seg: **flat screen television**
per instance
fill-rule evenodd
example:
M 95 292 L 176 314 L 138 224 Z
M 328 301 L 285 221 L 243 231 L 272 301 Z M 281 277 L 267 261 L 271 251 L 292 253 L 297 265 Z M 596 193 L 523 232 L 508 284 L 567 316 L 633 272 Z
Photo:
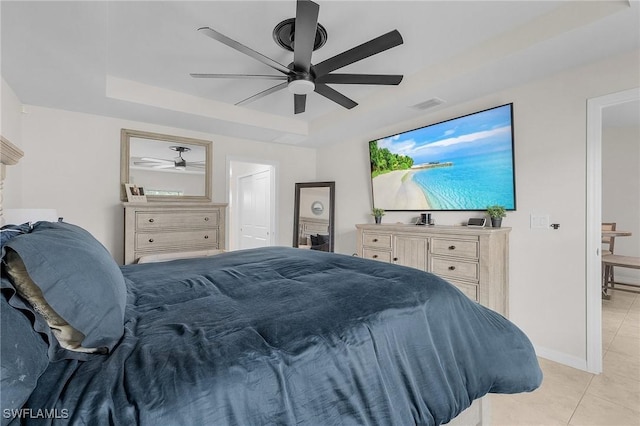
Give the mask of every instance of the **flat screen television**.
M 390 211 L 469 211 L 484 210 L 491 205 L 502 205 L 508 210 L 516 210 L 514 155 L 513 104 L 507 104 L 368 142 L 369 144 L 374 207 Z

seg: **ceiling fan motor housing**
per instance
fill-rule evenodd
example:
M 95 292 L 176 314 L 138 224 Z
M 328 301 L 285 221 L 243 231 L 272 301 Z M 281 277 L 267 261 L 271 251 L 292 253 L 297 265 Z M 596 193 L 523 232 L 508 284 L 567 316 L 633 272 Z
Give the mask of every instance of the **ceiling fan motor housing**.
M 284 49 L 292 52 L 294 51 L 295 33 L 295 18 L 289 18 L 277 24 L 273 31 L 273 39 L 278 45 Z M 316 31 L 313 49 L 314 51 L 322 47 L 327 42 L 327 30 L 318 22 Z

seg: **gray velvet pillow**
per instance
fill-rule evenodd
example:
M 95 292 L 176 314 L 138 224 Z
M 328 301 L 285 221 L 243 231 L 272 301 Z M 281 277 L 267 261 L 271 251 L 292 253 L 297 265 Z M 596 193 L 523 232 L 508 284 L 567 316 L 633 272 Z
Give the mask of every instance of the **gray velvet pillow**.
M 83 348 L 103 348 L 112 349 L 123 334 L 124 315 L 126 300 L 126 288 L 124 279 L 119 268 L 107 250 L 88 232 L 77 226 L 60 222 L 36 222 L 31 233 L 17 236 L 7 243 L 6 247 L 14 251 L 22 262 L 30 279 L 38 287 L 49 306 L 74 329 L 85 335 L 81 343 Z M 11 259 L 7 256 L 9 276 L 14 280 L 23 278 L 11 275 L 11 269 L 20 269 L 20 265 L 11 265 Z

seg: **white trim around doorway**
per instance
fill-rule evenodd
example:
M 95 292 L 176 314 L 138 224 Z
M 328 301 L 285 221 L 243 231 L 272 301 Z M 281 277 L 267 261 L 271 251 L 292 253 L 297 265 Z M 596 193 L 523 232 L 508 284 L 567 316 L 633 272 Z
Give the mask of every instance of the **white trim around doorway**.
M 586 179 L 586 302 L 586 357 L 587 371 L 596 374 L 601 373 L 603 369 L 602 356 L 602 309 L 601 276 L 601 232 L 602 210 L 602 114 L 604 108 L 640 99 L 640 87 L 590 99 L 587 100 Z

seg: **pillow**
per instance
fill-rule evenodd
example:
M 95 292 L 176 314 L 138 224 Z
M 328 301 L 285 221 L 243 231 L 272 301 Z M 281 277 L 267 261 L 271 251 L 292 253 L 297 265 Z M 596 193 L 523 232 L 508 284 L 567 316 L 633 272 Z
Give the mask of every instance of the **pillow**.
M 325 235 L 319 234 L 317 235 L 318 243 L 319 244 L 328 244 L 329 242 L 329 235 Z
M 30 233 L 14 237 L 6 246 L 15 253 L 5 257 L 8 273 L 20 295 L 39 305 L 36 309 L 48 319 L 56 337 L 66 337 L 71 336 L 71 340 L 64 343 L 72 346 L 78 343 L 77 349 L 83 351 L 87 348 L 105 348 L 111 351 L 124 332 L 124 315 L 126 300 L 126 288 L 124 279 L 119 268 L 107 250 L 88 232 L 77 226 L 61 222 L 37 222 Z M 84 337 L 58 323 L 60 318 Z M 46 302 L 51 311 L 41 305 L 42 301 Z
M 4 256 L 5 249 L 4 248 L 5 244 L 9 242 L 13 238 L 21 234 L 27 233 L 31 231 L 32 227 L 31 223 L 27 223 L 20 225 L 9 225 L 3 226 L 0 230 L 0 246 L 1 252 L 0 256 Z
M 325 251 L 329 252 L 329 235 L 324 235 L 318 234 L 314 236 L 311 236 L 312 240 L 312 244 L 311 248 L 312 250 Z
M 85 348 L 80 345 L 85 338 L 84 334 L 72 327 L 47 303 L 41 290 L 31 279 L 21 259 L 13 250 L 9 248 L 6 254 L 6 265 L 8 275 L 12 277 L 17 292 L 30 303 L 34 310 L 42 316 L 52 331 L 54 336 L 63 348 L 74 351 L 91 353 L 98 352 L 99 348 Z
M 13 308 L 6 299 L 7 294 L 3 291 L 0 297 L 0 350 L 2 354 L 0 373 L 0 405 L 4 411 L 11 409 L 20 410 L 35 388 L 38 380 L 49 364 L 49 359 L 47 353 L 47 344 L 42 336 L 34 330 L 31 322 L 24 312 Z M 2 416 L 2 425 L 6 424 L 12 419 Z

